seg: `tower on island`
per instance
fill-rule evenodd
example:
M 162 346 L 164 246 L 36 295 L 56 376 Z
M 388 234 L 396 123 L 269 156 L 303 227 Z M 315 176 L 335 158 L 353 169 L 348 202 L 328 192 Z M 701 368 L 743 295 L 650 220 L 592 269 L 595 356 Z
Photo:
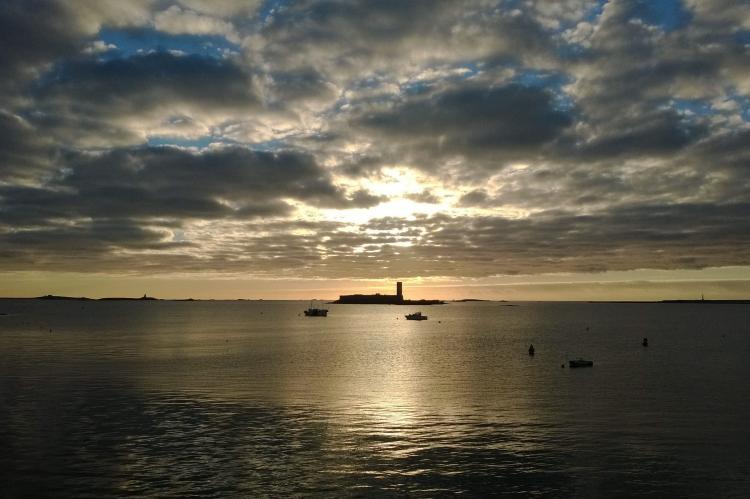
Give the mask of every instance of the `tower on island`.
M 348 295 L 341 295 L 338 300 L 331 303 L 344 304 L 380 304 L 403 305 L 424 305 L 441 304 L 445 302 L 438 300 L 405 300 L 403 294 L 403 282 L 396 282 L 396 294 L 394 295 L 376 293 L 367 295 L 362 294 Z

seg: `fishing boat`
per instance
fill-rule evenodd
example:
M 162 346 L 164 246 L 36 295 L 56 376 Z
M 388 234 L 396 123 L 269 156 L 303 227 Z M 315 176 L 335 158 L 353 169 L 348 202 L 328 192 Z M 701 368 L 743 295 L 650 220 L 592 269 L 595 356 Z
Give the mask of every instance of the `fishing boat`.
M 585 360 L 582 358 L 580 358 L 576 360 L 569 360 L 569 368 L 586 367 L 593 367 L 593 361 L 589 360 Z
M 312 317 L 327 317 L 328 309 L 316 308 L 313 307 L 311 301 L 310 306 L 307 310 L 304 311 L 305 316 Z
M 428 319 L 428 317 L 420 312 L 416 312 L 414 313 L 405 315 L 406 320 L 415 320 L 419 321 Z

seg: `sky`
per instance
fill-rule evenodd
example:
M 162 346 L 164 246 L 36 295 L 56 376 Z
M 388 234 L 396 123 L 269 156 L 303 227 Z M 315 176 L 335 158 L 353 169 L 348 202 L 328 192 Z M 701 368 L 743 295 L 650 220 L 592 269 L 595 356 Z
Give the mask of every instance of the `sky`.
M 0 13 L 0 296 L 70 295 L 296 299 L 327 298 L 354 292 L 392 292 L 394 280 L 404 280 L 406 298 L 557 300 L 705 298 L 750 298 L 750 3 L 731 0 L 465 0 L 301 0 L 76 0 L 3 0 Z

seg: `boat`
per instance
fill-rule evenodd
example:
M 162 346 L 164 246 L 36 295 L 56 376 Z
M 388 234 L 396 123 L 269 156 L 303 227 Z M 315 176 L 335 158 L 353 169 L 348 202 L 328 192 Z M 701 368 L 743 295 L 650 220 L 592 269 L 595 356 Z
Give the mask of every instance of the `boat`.
M 570 360 L 569 363 L 569 367 L 571 368 L 584 367 L 593 367 L 593 361 L 589 360 L 585 360 L 582 358 L 580 358 L 576 360 Z
M 316 308 L 313 307 L 311 301 L 310 306 L 307 310 L 304 311 L 305 316 L 312 317 L 327 317 L 328 309 Z
M 428 317 L 420 312 L 416 312 L 414 313 L 405 315 L 406 320 L 415 320 L 419 321 L 428 319 Z

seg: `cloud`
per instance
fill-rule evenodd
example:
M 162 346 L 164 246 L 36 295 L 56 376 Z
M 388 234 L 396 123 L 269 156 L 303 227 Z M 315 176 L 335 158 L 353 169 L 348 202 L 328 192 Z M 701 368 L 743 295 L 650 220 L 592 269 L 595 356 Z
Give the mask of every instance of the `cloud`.
M 147 7 L 148 1 L 138 0 L 124 4 L 116 0 L 83 0 L 75 3 L 52 0 L 6 0 L 0 7 L 0 31 L 3 42 L 0 46 L 0 66 L 4 72 L 3 86 L 18 85 L 37 75 L 36 70 L 61 58 L 75 56 L 85 45 L 88 38 L 96 33 L 104 23 L 113 26 L 125 26 L 136 25 L 146 22 L 148 18 Z
M 169 147 L 120 149 L 100 154 L 69 154 L 64 160 L 60 173 L 44 185 L 36 187 L 0 186 L 0 221 L 12 228 L 49 223 L 59 220 L 110 220 L 117 219 L 135 221 L 173 220 L 172 224 L 191 219 L 246 218 L 287 215 L 293 210 L 284 198 L 323 207 L 372 206 L 380 199 L 358 190 L 350 199 L 308 155 L 292 152 L 259 152 L 233 147 L 196 153 Z
M 184 117 L 211 125 L 239 112 L 261 111 L 262 103 L 251 74 L 230 61 L 195 55 L 177 55 L 166 52 L 155 52 L 123 58 L 100 60 L 84 59 L 62 64 L 46 77 L 32 92 L 37 112 L 31 118 L 69 143 L 84 146 L 119 145 L 143 142 L 148 134 L 174 121 L 175 117 Z M 205 127 L 199 127 L 198 132 L 204 131 Z
M 686 6 L 692 10 L 700 22 L 715 24 L 722 26 L 732 26 L 734 30 L 741 29 L 750 30 L 750 6 L 730 0 L 685 0 Z
M 350 200 L 354 207 L 363 208 L 367 208 L 375 206 L 387 200 L 387 196 L 380 196 L 374 195 L 367 191 L 362 189 L 360 189 L 353 193 Z
M 590 155 L 607 158 L 613 158 L 623 155 L 656 157 L 678 152 L 690 145 L 696 143 L 708 134 L 708 123 L 685 118 L 673 110 L 644 111 L 635 119 L 626 117 L 612 120 L 616 122 L 603 127 L 599 134 L 580 147 L 579 153 L 585 156 Z
M 21 78 L 22 73 L 37 64 L 47 62 L 76 51 L 80 43 L 80 39 L 75 32 L 71 33 L 68 13 L 63 7 L 55 2 L 41 2 L 37 5 L 21 0 L 17 1 L 9 0 L 0 7 L 0 30 L 3 34 L 3 42 L 0 46 L 0 66 L 5 74 L 4 86 L 15 83 Z M 44 37 L 36 36 L 38 32 L 44 32 Z
M 692 25 L 671 27 L 650 18 L 649 3 L 626 0 L 614 0 L 607 3 L 586 40 L 587 49 L 568 69 L 575 78 L 567 90 L 590 119 L 602 126 L 611 121 L 616 128 L 621 118 L 637 119 L 639 115 L 676 99 L 706 99 L 726 95 L 729 84 L 743 91 L 748 87 L 737 76 L 747 73 L 747 65 L 743 62 L 745 50 L 740 39 L 731 33 L 737 29 L 736 20 L 725 19 L 724 25 L 705 26 L 697 16 Z
M 475 189 L 470 192 L 463 194 L 459 200 L 458 204 L 462 206 L 481 206 L 488 202 L 489 198 L 487 192 L 483 190 L 479 189 Z
M 527 154 L 554 141 L 573 122 L 569 114 L 555 108 L 551 96 L 546 90 L 513 84 L 495 88 L 466 85 L 394 103 L 383 110 L 360 110 L 352 119 L 352 123 L 371 133 L 379 134 L 383 140 L 409 150 L 417 149 L 427 156 L 451 156 L 480 157 L 488 154 L 497 159 Z M 494 165 L 503 165 L 499 160 Z
M 563 0 L 552 2 L 544 0 L 526 0 L 522 3 L 526 8 L 534 11 L 541 25 L 559 29 L 562 25 L 577 22 L 583 22 L 585 16 L 597 7 L 598 2 L 595 0 Z
M 41 174 L 45 173 L 48 167 L 50 158 L 53 153 L 52 145 L 49 140 L 22 117 L 0 110 L 0 182 L 20 182 L 24 183 L 33 182 Z
M 532 64 L 547 65 L 556 45 L 545 34 L 545 29 L 532 15 L 520 10 L 509 11 L 491 8 L 483 1 L 418 0 L 405 3 L 393 0 L 307 1 L 290 3 L 276 10 L 263 27 L 259 35 L 248 40 L 250 53 L 268 63 L 288 67 L 296 67 L 314 62 L 318 69 L 324 69 L 337 83 L 367 74 L 385 73 L 397 80 L 417 68 L 445 61 L 510 58 Z
M 189 106 L 229 108 L 233 106 L 246 108 L 258 105 L 260 99 L 254 92 L 251 75 L 230 61 L 195 55 L 177 55 L 166 52 L 154 52 L 120 59 L 96 60 L 83 60 L 61 65 L 35 89 L 35 97 L 41 102 L 69 99 L 83 101 L 86 96 L 89 100 L 80 104 L 89 106 L 86 110 L 101 110 L 114 114 L 129 110 L 134 114 L 142 113 L 161 101 L 183 103 Z
M 434 204 L 438 204 L 442 201 L 438 196 L 424 189 L 423 191 L 406 195 L 406 198 L 419 203 Z
M 188 10 L 183 9 L 176 5 L 173 5 L 167 9 L 158 13 L 154 17 L 154 27 L 158 30 L 166 33 L 175 34 L 214 35 L 222 35 L 228 40 L 235 43 L 239 42 L 239 37 L 232 24 L 222 19 Z
M 0 252 L 2 269 L 73 269 L 219 272 L 311 277 L 476 276 L 646 268 L 680 268 L 748 264 L 746 219 L 750 197 L 750 81 L 748 8 L 737 2 L 686 0 L 661 9 L 637 0 L 542 2 L 314 0 L 291 2 L 168 0 L 155 2 L 11 0 L 0 5 L 0 70 Z
M 286 103 L 290 102 L 314 99 L 321 99 L 328 101 L 335 96 L 335 88 L 331 83 L 327 81 L 326 77 L 312 67 L 303 67 L 292 70 L 272 72 L 269 76 L 268 85 L 269 90 L 273 92 L 275 100 Z
M 179 4 L 202 14 L 209 14 L 221 17 L 226 17 L 230 18 L 235 17 L 243 18 L 252 15 L 262 4 L 263 0 L 179 0 Z

